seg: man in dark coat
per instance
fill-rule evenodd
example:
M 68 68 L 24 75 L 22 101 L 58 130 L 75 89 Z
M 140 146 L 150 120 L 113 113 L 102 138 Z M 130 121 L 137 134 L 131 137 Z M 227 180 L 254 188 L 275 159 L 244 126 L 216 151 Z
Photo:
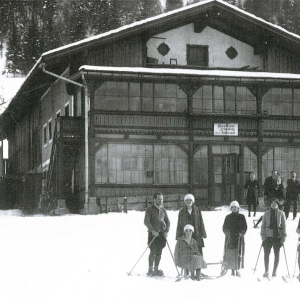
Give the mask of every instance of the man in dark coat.
M 200 208 L 199 208 L 194 205 L 195 199 L 192 194 L 187 194 L 184 198 L 185 206 L 179 211 L 177 227 L 176 234 L 176 241 L 184 235 L 184 228 L 188 223 L 194 227 L 193 237 L 197 242 L 197 244 L 200 254 L 203 255 L 203 251 L 204 243 L 203 239 L 207 237 L 202 216 Z
M 148 229 L 148 244 L 150 249 L 148 274 L 150 276 L 164 276 L 163 271 L 158 269 L 161 258 L 163 248 L 166 246 L 166 239 L 170 228 L 170 224 L 166 209 L 163 206 L 163 195 L 160 193 L 158 193 L 153 196 L 154 202 L 150 207 L 148 207 L 145 214 L 144 223 Z M 152 268 L 154 263 L 154 269 Z
M 265 202 L 266 206 L 269 206 L 270 204 L 270 199 L 274 197 L 279 199 L 281 197 L 277 197 L 282 194 L 283 186 L 282 182 L 280 181 L 279 183 L 278 179 L 278 175 L 276 170 L 273 170 L 272 172 L 272 176 L 266 178 L 264 184 L 264 188 Z
M 291 177 L 293 178 L 287 180 L 287 192 L 286 197 L 287 201 L 285 205 L 285 213 L 286 219 L 288 219 L 291 203 L 293 203 L 293 219 L 295 219 L 297 215 L 297 207 L 298 195 L 300 191 L 300 186 L 299 182 L 296 178 L 297 175 L 296 172 L 292 171 L 291 173 Z

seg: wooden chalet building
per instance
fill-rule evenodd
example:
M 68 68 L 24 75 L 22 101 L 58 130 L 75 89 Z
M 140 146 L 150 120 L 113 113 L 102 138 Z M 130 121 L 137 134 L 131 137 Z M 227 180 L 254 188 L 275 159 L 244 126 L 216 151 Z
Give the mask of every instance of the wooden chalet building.
M 38 209 L 39 195 L 49 191 L 57 198 L 66 200 L 67 208 L 74 212 L 86 214 L 117 210 L 125 196 L 128 200 L 128 208 L 144 209 L 154 193 L 160 191 L 164 194 L 166 207 L 177 208 L 183 204 L 183 195 L 189 192 L 195 195 L 197 205 L 220 206 L 236 199 L 242 202 L 244 197 L 243 185 L 250 172 L 255 172 L 261 186 L 274 168 L 287 178 L 293 169 L 300 175 L 300 37 L 237 8 L 219 0 L 208 0 L 141 21 L 44 53 L 33 68 L 6 111 L 1 116 L 1 130 L 4 138 L 9 140 L 9 160 L 7 176 L 17 182 L 13 191 L 18 200 L 32 209 Z

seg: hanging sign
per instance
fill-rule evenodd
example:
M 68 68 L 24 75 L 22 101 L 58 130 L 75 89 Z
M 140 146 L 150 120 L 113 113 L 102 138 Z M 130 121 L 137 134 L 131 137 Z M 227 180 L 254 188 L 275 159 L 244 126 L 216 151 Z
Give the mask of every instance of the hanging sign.
M 238 124 L 236 123 L 215 123 L 214 126 L 214 136 L 238 136 Z

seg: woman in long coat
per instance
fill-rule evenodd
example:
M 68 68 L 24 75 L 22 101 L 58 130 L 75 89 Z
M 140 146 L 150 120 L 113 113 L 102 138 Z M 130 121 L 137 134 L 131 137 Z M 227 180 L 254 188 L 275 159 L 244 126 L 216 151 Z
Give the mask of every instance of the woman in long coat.
M 246 220 L 244 215 L 239 213 L 239 203 L 236 201 L 232 201 L 230 205 L 230 210 L 231 208 L 232 213 L 226 216 L 223 226 L 223 231 L 226 236 L 225 241 L 225 249 L 223 265 L 225 269 L 232 269 L 232 276 L 240 276 L 240 273 L 238 271 L 243 265 L 244 240 L 244 236 L 247 230 L 247 225 Z
M 184 228 L 184 235 L 178 239 L 176 244 L 174 257 L 175 259 L 175 263 L 178 267 L 182 268 L 186 268 L 191 274 L 191 279 L 199 281 L 201 277 L 201 269 L 208 267 L 198 249 L 196 240 L 191 237 L 194 231 L 194 227 L 188 223 Z M 196 270 L 196 276 L 194 275 Z
M 256 209 L 258 202 L 258 191 L 259 187 L 258 182 L 255 178 L 256 176 L 254 172 L 250 173 L 250 179 L 246 181 L 244 188 L 245 188 L 246 194 L 246 202 L 248 206 L 248 212 L 249 210 L 248 217 L 251 217 L 251 206 L 253 206 L 254 218 L 256 215 Z
M 194 227 L 193 238 L 197 241 L 197 245 L 200 253 L 203 255 L 202 247 L 204 247 L 204 243 L 203 239 L 207 237 L 202 215 L 200 208 L 199 208 L 194 205 L 195 199 L 192 194 L 187 194 L 184 198 L 185 205 L 179 212 L 178 216 L 178 220 L 176 234 L 176 240 L 177 240 L 184 235 L 184 229 L 185 225 L 189 224 Z

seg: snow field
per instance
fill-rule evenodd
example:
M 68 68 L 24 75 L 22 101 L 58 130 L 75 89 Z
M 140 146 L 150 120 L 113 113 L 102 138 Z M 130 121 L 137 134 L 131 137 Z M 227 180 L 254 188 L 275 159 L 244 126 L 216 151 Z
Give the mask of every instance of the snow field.
M 280 277 L 288 274 L 283 251 L 281 252 L 277 278 L 270 281 L 257 282 L 257 277 L 261 277 L 264 271 L 263 258 L 263 249 L 261 252 L 256 272 L 253 276 L 253 271 L 261 244 L 260 229 L 253 229 L 253 217 L 247 218 L 247 211 L 242 211 L 246 217 L 248 228 L 245 238 L 246 247 L 245 268 L 241 270 L 242 278 L 230 276 L 230 271 L 225 277 L 215 280 L 206 280 L 198 282 L 187 280 L 176 283 L 137 276 L 126 276 L 130 271 L 147 247 L 147 230 L 143 224 L 144 212 L 129 211 L 128 214 L 114 213 L 91 216 L 69 215 L 61 217 L 49 217 L 37 215 L 31 217 L 25 216 L 19 210 L 0 211 L 0 234 L 1 246 L 0 265 L 1 299 L 31 299 L 56 299 L 132 299 L 181 299 L 206 297 L 210 299 L 266 299 L 280 299 L 284 297 L 296 296 L 299 291 L 299 281 L 285 283 Z M 218 211 L 202 212 L 208 237 L 205 241 L 204 256 L 206 262 L 218 262 L 222 259 L 224 240 L 222 226 L 226 215 L 230 212 L 227 206 Z M 288 237 L 285 246 L 290 274 L 293 274 L 296 255 L 296 249 L 298 236 L 295 231 L 298 223 L 298 217 L 295 221 L 288 219 L 287 224 Z M 166 275 L 175 277 L 177 273 L 168 246 L 163 251 L 160 267 Z M 168 211 L 171 225 L 168 241 L 173 253 L 175 246 L 175 234 L 178 215 L 178 211 Z M 132 272 L 134 274 L 147 273 L 149 249 Z M 203 273 L 210 275 L 220 275 L 221 265 L 209 266 Z M 270 270 L 272 271 L 274 254 L 270 255 Z M 296 276 L 300 272 L 296 267 Z M 258 213 L 256 219 L 263 213 Z

